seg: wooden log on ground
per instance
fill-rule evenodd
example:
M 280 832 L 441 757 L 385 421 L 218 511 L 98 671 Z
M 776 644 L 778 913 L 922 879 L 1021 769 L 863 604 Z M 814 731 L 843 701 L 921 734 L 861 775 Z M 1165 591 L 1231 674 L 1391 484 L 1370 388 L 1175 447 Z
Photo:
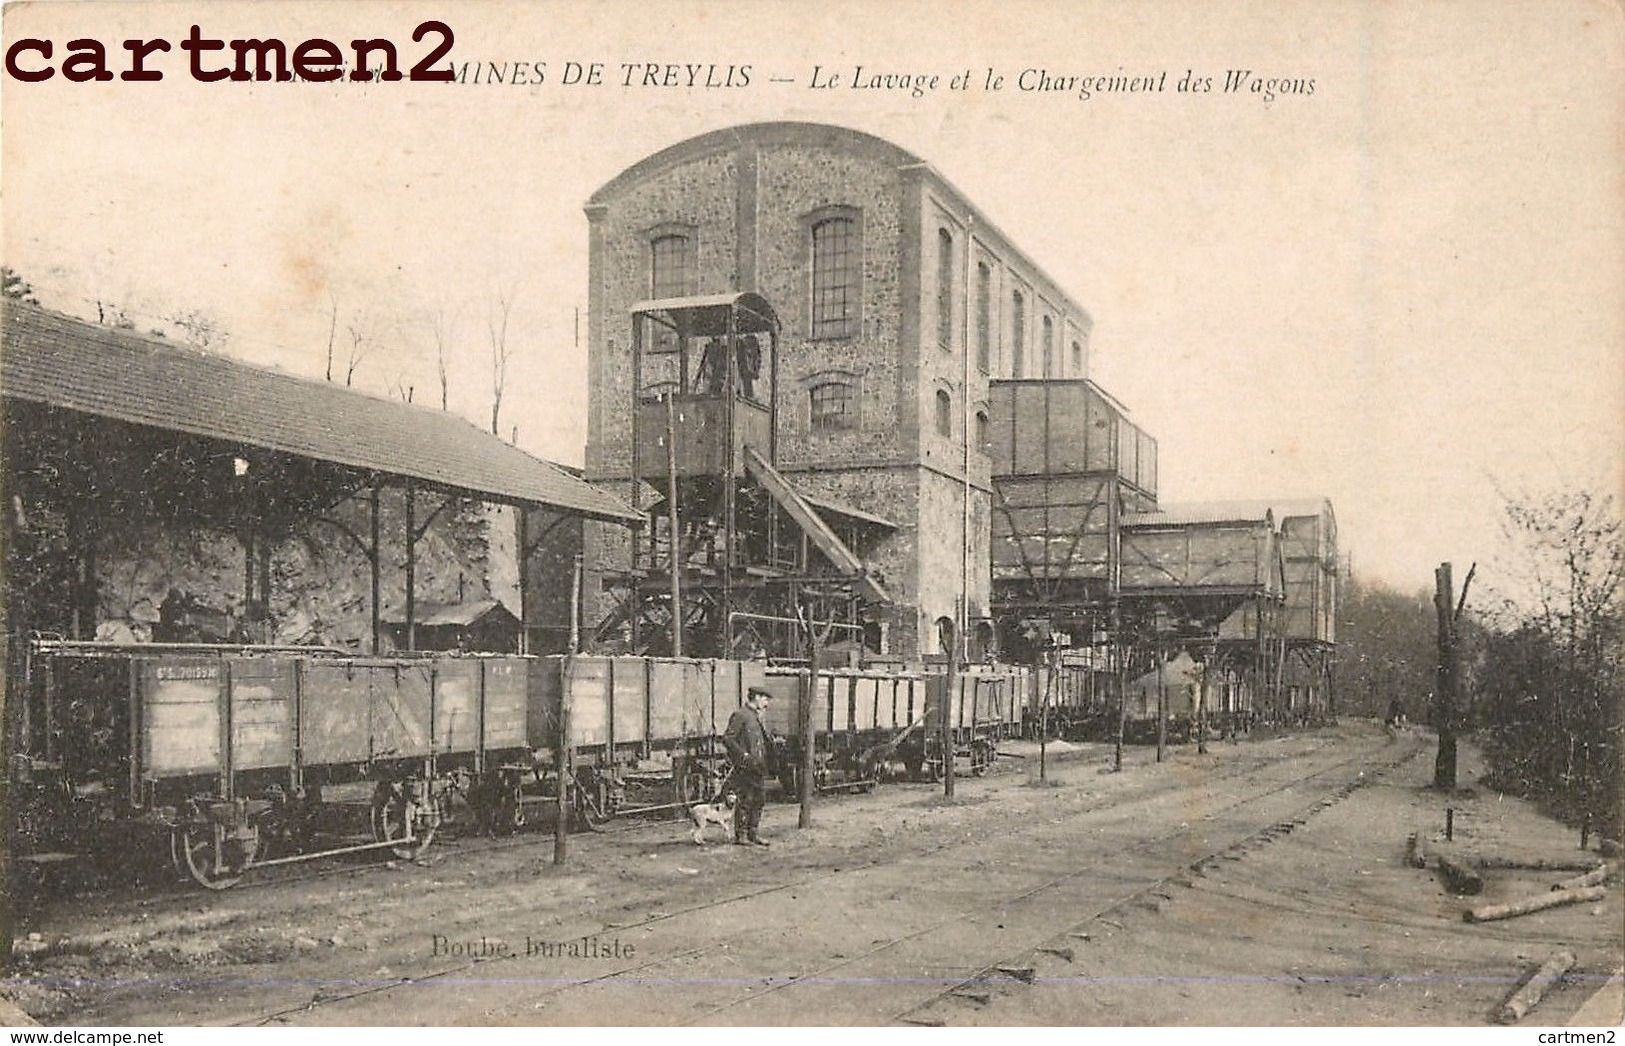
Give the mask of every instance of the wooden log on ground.
M 1502 1004 L 1496 1015 L 1497 1022 L 1503 1024 L 1515 1023 L 1536 1006 L 1547 991 L 1577 962 L 1574 953 L 1563 951 L 1554 954 Z
M 1419 869 L 1425 868 L 1427 864 L 1427 855 L 1422 833 L 1418 832 L 1412 832 L 1407 841 L 1405 855 L 1406 864 L 1411 867 Z
M 1550 892 L 1503 904 L 1482 906 L 1468 909 L 1463 913 L 1464 921 L 1478 923 L 1514 917 L 1558 906 L 1602 900 L 1607 895 L 1604 887 L 1585 887 L 1580 889 Z
M 1602 885 L 1609 875 L 1609 869 L 1605 864 L 1583 875 L 1564 880 L 1553 885 L 1551 889 L 1555 891 L 1569 890 Z
M 1441 854 L 1437 856 L 1437 868 L 1444 878 L 1447 886 L 1454 893 L 1464 895 L 1475 895 L 1481 893 L 1483 888 L 1483 878 L 1471 866 L 1451 855 Z
M 1559 858 L 1527 857 L 1496 855 L 1480 855 L 1475 862 L 1480 869 L 1502 869 L 1513 870 L 1589 872 L 1600 866 L 1601 862 L 1595 858 Z

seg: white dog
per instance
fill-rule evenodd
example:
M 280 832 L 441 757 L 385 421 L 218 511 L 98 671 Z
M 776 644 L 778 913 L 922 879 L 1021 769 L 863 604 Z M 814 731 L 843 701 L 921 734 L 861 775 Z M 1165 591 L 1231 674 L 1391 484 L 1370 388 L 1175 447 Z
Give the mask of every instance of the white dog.
M 721 826 L 725 834 L 725 839 L 732 836 L 734 814 L 738 796 L 730 791 L 715 802 L 696 804 L 689 809 L 693 825 L 692 837 L 697 845 L 705 845 L 705 831 L 709 825 L 714 824 Z

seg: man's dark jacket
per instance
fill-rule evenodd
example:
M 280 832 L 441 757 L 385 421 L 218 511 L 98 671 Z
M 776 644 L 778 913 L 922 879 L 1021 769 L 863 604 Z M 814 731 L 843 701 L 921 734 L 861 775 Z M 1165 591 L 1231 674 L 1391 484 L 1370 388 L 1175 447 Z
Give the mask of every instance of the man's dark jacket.
M 732 713 L 725 729 L 723 740 L 731 760 L 736 767 L 758 776 L 765 776 L 769 773 L 772 754 L 771 742 L 756 712 L 750 708 L 742 706 Z

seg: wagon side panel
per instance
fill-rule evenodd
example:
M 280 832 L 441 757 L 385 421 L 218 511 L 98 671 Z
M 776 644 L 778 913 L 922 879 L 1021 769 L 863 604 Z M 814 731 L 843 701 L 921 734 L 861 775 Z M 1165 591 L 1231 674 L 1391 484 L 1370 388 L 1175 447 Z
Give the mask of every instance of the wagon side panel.
M 301 663 L 304 679 L 300 692 L 299 716 L 302 762 L 306 765 L 331 765 L 366 761 L 370 756 L 368 729 L 370 717 L 369 674 L 355 663 L 307 660 Z
M 290 766 L 292 762 L 294 712 L 297 688 L 297 662 L 280 656 L 231 659 L 229 687 L 232 767 L 237 771 Z
M 671 743 L 699 732 L 688 728 L 689 696 L 689 681 L 699 666 L 690 661 L 656 660 L 650 664 L 648 693 L 650 741 L 656 743 Z
M 365 670 L 370 679 L 371 757 L 375 759 L 393 759 L 423 757 L 431 753 L 433 703 L 431 662 L 370 664 Z
M 527 684 L 529 676 L 529 662 L 522 657 L 494 657 L 482 660 L 483 673 L 481 723 L 483 748 L 488 751 L 508 750 L 525 747 L 527 739 Z
M 613 659 L 612 688 L 613 738 L 617 745 L 646 740 L 647 659 L 639 657 L 618 657 Z
M 469 753 L 477 749 L 480 736 L 480 704 L 481 664 L 477 659 L 449 658 L 435 658 L 432 671 L 433 701 L 433 747 L 436 754 Z
M 142 732 L 142 760 L 145 776 L 153 779 L 218 771 L 221 761 L 221 685 L 224 662 L 215 660 L 165 658 L 144 661 L 139 668 L 144 728 Z

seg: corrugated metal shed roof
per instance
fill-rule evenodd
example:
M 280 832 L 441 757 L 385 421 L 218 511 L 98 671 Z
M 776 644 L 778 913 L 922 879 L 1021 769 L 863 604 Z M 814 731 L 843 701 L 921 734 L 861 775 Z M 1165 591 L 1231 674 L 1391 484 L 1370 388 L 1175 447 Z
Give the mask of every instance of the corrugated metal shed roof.
M 1143 513 L 1126 513 L 1123 517 L 1124 527 L 1159 527 L 1201 525 L 1274 523 L 1270 503 L 1257 501 L 1215 501 L 1205 502 L 1175 503 L 1160 505 L 1158 511 Z
M 370 396 L 328 383 L 311 381 L 140 335 L 84 322 L 32 306 L 7 301 L 1 310 L 0 389 L 4 395 L 126 422 L 182 432 L 429 482 L 500 500 L 549 505 L 599 519 L 632 521 L 638 518 L 619 499 L 451 414 Z

